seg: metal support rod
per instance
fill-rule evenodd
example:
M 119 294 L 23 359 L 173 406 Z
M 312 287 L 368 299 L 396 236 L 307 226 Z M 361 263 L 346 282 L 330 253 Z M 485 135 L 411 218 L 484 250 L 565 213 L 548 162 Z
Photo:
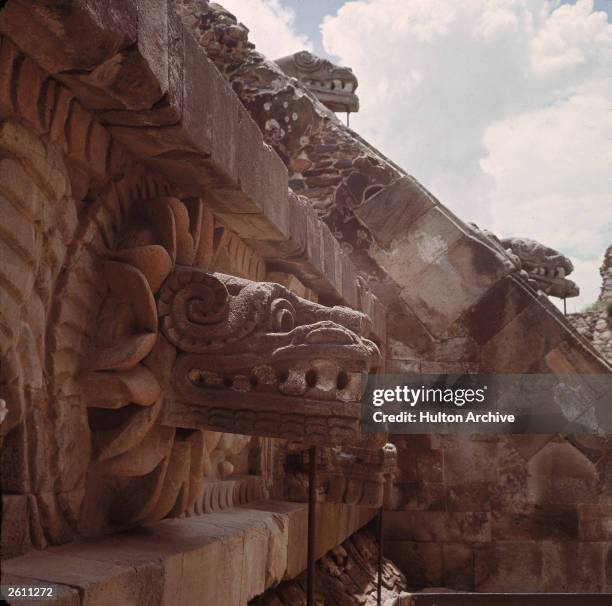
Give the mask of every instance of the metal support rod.
M 309 449 L 309 490 L 308 513 L 308 543 L 307 547 L 308 551 L 307 558 L 307 606 L 315 606 L 315 550 L 316 528 L 316 482 L 317 460 L 317 447 L 312 445 Z
M 378 513 L 377 527 L 378 557 L 378 573 L 377 596 L 377 606 L 382 606 L 382 586 L 383 564 L 383 506 L 381 506 Z
M 346 124 L 348 128 L 349 126 L 349 120 L 350 112 L 346 112 Z
M 563 298 L 563 305 L 564 311 L 564 315 L 567 315 L 566 302 L 566 298 Z

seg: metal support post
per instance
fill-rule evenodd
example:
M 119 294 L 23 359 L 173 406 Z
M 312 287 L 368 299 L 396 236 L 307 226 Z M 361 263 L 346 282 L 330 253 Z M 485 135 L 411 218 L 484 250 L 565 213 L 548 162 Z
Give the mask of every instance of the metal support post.
M 378 574 L 377 597 L 377 606 L 382 606 L 382 588 L 383 566 L 383 506 L 381 506 L 378 513 L 377 527 L 378 557 Z
M 317 460 L 317 450 L 316 446 L 311 446 L 309 450 L 309 490 L 308 513 L 308 543 L 307 547 L 308 551 L 307 558 L 307 606 L 315 606 L 315 563 L 316 517 L 316 482 Z

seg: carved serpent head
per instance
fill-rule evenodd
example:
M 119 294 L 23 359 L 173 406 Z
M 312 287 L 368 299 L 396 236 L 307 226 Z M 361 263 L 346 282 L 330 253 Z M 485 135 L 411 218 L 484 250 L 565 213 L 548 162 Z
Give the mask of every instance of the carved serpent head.
M 236 430 L 242 433 L 264 435 L 331 443 L 353 437 L 356 426 L 363 374 L 379 363 L 380 355 L 375 344 L 366 338 L 370 325 L 366 315 L 344 307 L 328 307 L 300 298 L 279 284 L 254 282 L 221 274 L 212 274 L 193 267 L 177 267 L 161 288 L 157 305 L 161 332 L 178 353 L 173 365 L 171 387 L 179 404 L 168 408 L 168 416 L 174 423 L 194 427 L 206 413 L 206 425 L 222 430 Z
M 527 272 L 538 288 L 550 295 L 562 298 L 573 297 L 579 295 L 579 289 L 574 282 L 565 277 L 571 274 L 574 268 L 570 259 L 558 251 L 531 239 L 515 237 L 501 239 L 501 245 L 515 255 L 520 260 L 522 268 Z
M 307 88 L 325 105 L 333 111 L 342 112 L 357 112 L 359 108 L 359 100 L 354 92 L 358 85 L 357 79 L 350 68 L 338 66 L 307 51 L 302 51 L 277 59 L 276 63 L 286 75 L 296 78 Z
M 106 258 L 94 261 L 90 281 L 104 282 L 89 351 L 82 358 L 78 384 L 80 402 L 87 406 L 94 447 L 79 524 L 82 534 L 96 534 L 108 525 L 123 527 L 205 510 L 206 482 L 232 475 L 231 464 L 253 436 L 272 436 L 326 445 L 361 444 L 360 419 L 361 376 L 378 363 L 379 351 L 366 337 L 370 325 L 365 315 L 344 307 L 327 307 L 300 298 L 279 284 L 252 281 L 205 271 L 202 266 L 214 265 L 213 238 L 206 239 L 207 222 L 203 201 L 161 197 L 144 201 L 127 214 L 124 227 L 113 235 L 112 248 L 104 248 Z

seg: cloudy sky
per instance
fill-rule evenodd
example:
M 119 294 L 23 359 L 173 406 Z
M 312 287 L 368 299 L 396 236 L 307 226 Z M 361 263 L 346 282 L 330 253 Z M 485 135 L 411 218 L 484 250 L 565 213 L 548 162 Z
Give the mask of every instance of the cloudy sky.
M 283 0 L 218 0 L 251 29 L 251 39 L 263 53 L 274 59 L 306 47 L 354 70 L 359 80 L 360 112 L 351 117 L 351 126 L 423 183 L 460 217 L 503 236 L 513 235 L 534 238 L 569 255 L 576 268 L 571 277 L 581 286 L 581 297 L 568 300 L 568 311 L 578 311 L 596 299 L 600 284 L 598 269 L 606 246 L 612 242 L 612 0 Z

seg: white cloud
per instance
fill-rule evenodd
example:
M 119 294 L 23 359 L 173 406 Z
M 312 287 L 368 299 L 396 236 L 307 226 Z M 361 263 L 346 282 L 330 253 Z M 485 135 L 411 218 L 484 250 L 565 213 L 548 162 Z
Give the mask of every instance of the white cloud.
M 295 26 L 295 13 L 289 8 L 284 6 L 280 0 L 220 0 L 220 4 L 229 11 L 250 30 L 249 40 L 255 44 L 258 51 L 270 59 L 276 59 L 303 49 L 312 50 L 313 46 L 307 36 L 297 33 Z
M 461 217 L 504 235 L 532 237 L 571 256 L 577 271 L 571 276 L 581 287 L 583 295 L 567 304 L 576 310 L 597 298 L 600 280 L 598 270 L 605 248 L 612 240 L 612 28 L 605 13 L 593 11 L 592 0 L 580 0 L 571 5 L 545 0 L 357 0 L 346 2 L 335 16 L 327 16 L 322 25 L 323 46 L 343 64 L 351 66 L 360 80 L 361 112 L 350 119 L 353 127 L 416 177 Z

